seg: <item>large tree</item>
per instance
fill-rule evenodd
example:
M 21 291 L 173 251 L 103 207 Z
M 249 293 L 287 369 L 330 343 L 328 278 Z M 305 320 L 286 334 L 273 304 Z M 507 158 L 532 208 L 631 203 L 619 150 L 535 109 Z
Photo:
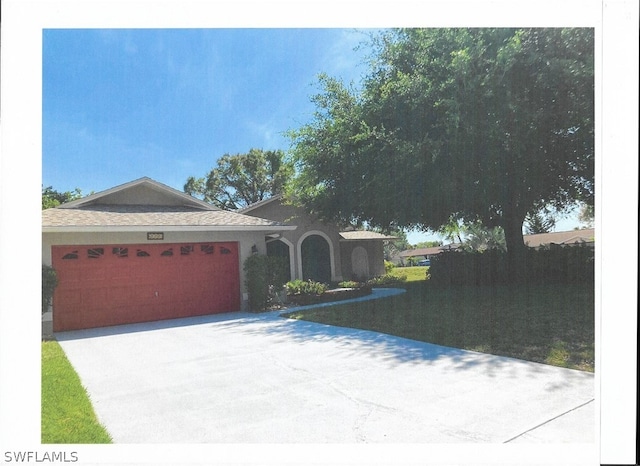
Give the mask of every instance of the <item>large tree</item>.
M 480 222 L 489 228 L 502 226 L 509 255 L 513 260 L 525 249 L 522 234 L 524 218 L 548 206 L 562 211 L 580 200 L 592 204 L 594 192 L 594 48 L 593 29 L 568 29 L 403 29 L 386 32 L 375 38 L 370 71 L 359 93 L 326 75 L 320 78 L 322 90 L 314 99 L 317 108 L 313 121 L 292 133 L 293 153 L 300 174 L 293 186 L 300 200 L 326 218 L 352 220 L 352 216 L 383 227 L 421 227 L 435 230 L 452 221 Z
M 184 191 L 189 194 L 198 197 L 223 209 L 234 210 L 271 197 L 282 192 L 285 185 L 293 173 L 292 163 L 286 161 L 282 150 L 266 151 L 258 149 L 250 149 L 249 153 L 232 155 L 226 154 L 219 159 L 216 167 L 211 170 L 205 178 L 189 177 L 184 186 Z

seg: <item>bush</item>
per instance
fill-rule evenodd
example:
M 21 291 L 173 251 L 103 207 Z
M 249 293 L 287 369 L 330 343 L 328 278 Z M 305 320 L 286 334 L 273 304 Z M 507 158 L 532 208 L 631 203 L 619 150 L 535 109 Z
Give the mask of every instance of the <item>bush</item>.
M 46 313 L 49 309 L 52 303 L 54 291 L 58 284 L 57 274 L 54 268 L 50 266 L 42 264 L 42 314 Z
M 520 261 L 510 268 L 507 259 L 506 253 L 496 250 L 488 250 L 484 252 L 448 251 L 440 254 L 434 259 L 428 272 L 430 276 L 429 282 L 435 285 L 447 286 L 452 285 L 493 285 L 508 284 L 516 282 L 524 282 L 532 284 L 548 284 L 587 283 L 594 282 L 594 249 L 587 246 L 552 246 L 548 248 L 538 249 L 528 249 Z
M 373 278 L 367 281 L 367 285 L 371 287 L 390 286 L 398 285 L 403 283 L 407 281 L 406 275 L 402 275 L 396 276 L 397 275 L 386 274 L 386 275 Z
M 393 262 L 384 260 L 384 264 L 385 274 L 390 274 L 393 270 L 395 268 L 395 264 Z
M 287 294 L 291 296 L 296 295 L 310 295 L 317 296 L 323 294 L 328 288 L 328 285 L 310 280 L 305 281 L 298 279 L 286 283 L 285 287 L 287 291 Z
M 260 255 L 255 254 L 247 258 L 244 263 L 244 269 L 246 277 L 246 284 L 249 296 L 249 309 L 252 311 L 263 311 L 269 306 L 275 297 L 275 293 L 282 289 L 288 277 L 287 262 L 285 258 Z
M 338 287 L 343 288 L 358 288 L 363 286 L 363 284 L 359 282 L 355 281 L 343 281 L 338 283 Z

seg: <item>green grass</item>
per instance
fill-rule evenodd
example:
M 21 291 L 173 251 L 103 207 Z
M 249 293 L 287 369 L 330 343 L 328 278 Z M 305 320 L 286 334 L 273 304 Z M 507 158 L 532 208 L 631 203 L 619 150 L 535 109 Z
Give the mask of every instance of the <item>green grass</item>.
M 81 384 L 80 379 L 67 359 L 60 345 L 54 341 L 42 342 L 42 376 L 41 443 L 76 444 L 88 444 L 111 443 L 111 437 L 97 419 L 87 393 Z
M 579 285 L 466 287 L 435 288 L 424 282 L 406 284 L 407 293 L 384 299 L 291 313 L 289 317 L 339 326 L 370 330 L 440 345 L 511 357 L 563 367 L 594 372 L 594 286 Z
M 392 269 L 391 274 L 398 277 L 403 276 L 407 276 L 407 282 L 426 281 L 426 274 L 428 267 L 420 266 L 422 267 L 414 266 L 412 267 L 396 267 Z

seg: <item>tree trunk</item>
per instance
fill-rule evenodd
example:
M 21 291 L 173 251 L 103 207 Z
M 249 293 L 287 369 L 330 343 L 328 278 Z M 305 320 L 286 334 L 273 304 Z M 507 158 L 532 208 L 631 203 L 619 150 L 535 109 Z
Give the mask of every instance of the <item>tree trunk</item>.
M 510 215 L 505 215 L 503 225 L 507 250 L 506 260 L 507 272 L 507 278 L 509 282 L 516 283 L 522 283 L 526 281 L 527 269 L 525 259 L 526 248 L 523 237 L 522 229 L 525 215 L 519 215 L 511 213 Z

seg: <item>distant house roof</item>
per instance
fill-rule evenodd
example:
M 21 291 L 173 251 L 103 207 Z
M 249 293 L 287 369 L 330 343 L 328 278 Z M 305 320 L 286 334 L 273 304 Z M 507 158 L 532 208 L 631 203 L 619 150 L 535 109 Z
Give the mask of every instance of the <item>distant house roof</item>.
M 419 248 L 407 250 L 400 252 L 399 256 L 404 258 L 405 257 L 430 256 L 438 254 L 445 251 L 453 250 L 458 249 L 461 245 L 454 243 L 451 244 L 427 248 Z
M 589 229 L 575 230 L 560 232 L 543 233 L 524 236 L 524 241 L 527 246 L 535 248 L 545 245 L 553 244 L 562 245 L 584 243 L 586 244 L 595 242 L 595 230 L 591 228 Z
M 361 230 L 355 230 L 353 231 L 344 231 L 339 233 L 343 241 L 369 240 L 392 240 L 397 239 L 397 237 L 385 235 L 377 232 Z
M 559 245 L 578 244 L 582 243 L 587 244 L 594 243 L 594 229 L 584 229 L 580 230 L 574 230 L 562 232 L 543 233 L 523 236 L 524 243 L 529 247 L 536 248 L 544 245 L 555 244 Z M 427 248 L 421 248 L 402 251 L 399 256 L 404 258 L 406 257 L 429 256 L 437 254 L 447 250 L 451 250 L 459 248 L 460 244 L 451 244 L 443 246 Z
M 60 206 L 42 211 L 42 231 L 130 231 L 161 226 L 164 230 L 215 230 L 219 231 L 238 230 L 281 231 L 296 228 L 279 222 L 222 210 L 167 186 L 145 177 Z

